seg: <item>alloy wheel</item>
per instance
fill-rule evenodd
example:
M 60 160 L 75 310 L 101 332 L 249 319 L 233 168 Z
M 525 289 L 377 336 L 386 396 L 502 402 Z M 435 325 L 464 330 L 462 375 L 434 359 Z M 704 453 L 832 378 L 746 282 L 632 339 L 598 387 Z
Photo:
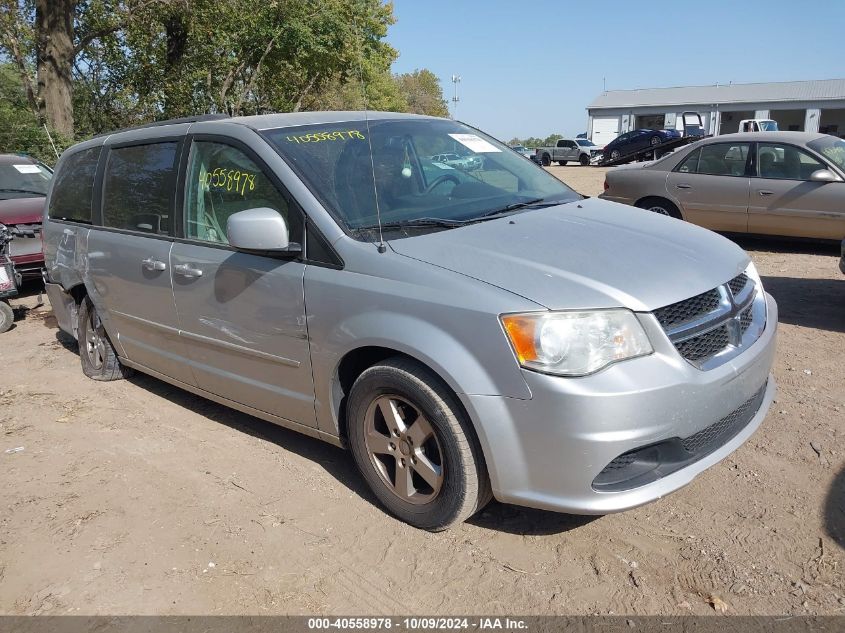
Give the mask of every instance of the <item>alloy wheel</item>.
M 91 365 L 95 370 L 99 370 L 103 367 L 106 355 L 105 344 L 105 331 L 102 322 L 94 309 L 89 312 L 88 326 L 85 333 L 85 352 Z
M 402 500 L 417 505 L 432 502 L 439 494 L 444 482 L 443 451 L 431 424 L 420 410 L 407 400 L 395 395 L 383 395 L 372 402 L 366 412 L 364 428 L 364 440 L 371 463 L 385 485 Z

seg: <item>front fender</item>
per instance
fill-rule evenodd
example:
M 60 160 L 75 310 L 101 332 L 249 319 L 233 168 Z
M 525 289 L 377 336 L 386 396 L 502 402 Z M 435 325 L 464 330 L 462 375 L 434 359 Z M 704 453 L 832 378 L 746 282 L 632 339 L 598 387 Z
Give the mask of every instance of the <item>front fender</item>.
M 468 296 L 467 292 L 454 294 L 443 288 L 438 288 L 311 267 L 306 275 L 307 318 L 315 392 L 318 429 L 334 435 L 339 434 L 338 413 L 343 394 L 338 381 L 338 367 L 348 353 L 366 347 L 386 348 L 416 359 L 438 374 L 457 395 L 498 395 L 527 400 L 531 394 L 498 319 L 498 312 L 486 299 L 487 290 Z M 488 287 L 490 293 L 502 291 Z M 361 283 L 342 283 L 347 280 Z

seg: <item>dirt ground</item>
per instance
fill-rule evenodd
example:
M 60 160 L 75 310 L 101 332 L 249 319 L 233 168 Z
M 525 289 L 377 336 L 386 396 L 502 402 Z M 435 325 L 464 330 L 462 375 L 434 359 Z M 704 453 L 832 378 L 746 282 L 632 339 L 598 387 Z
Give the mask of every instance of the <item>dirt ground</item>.
M 780 387 L 777 400 L 759 431 L 738 451 L 679 492 L 641 509 L 598 518 L 575 517 L 494 504 L 469 522 L 447 533 L 427 534 L 396 521 L 376 507 L 346 452 L 203 400 L 148 377 L 102 384 L 83 377 L 74 343 L 58 334 L 48 305 L 37 306 L 34 293 L 20 301 L 17 327 L 0 337 L 0 613 L 7 614 L 516 614 L 711 614 L 722 608 L 729 614 L 843 614 L 845 608 L 845 279 L 838 269 L 835 248 L 750 239 L 743 241 L 781 307 L 781 322 L 775 375 Z M 554 168 L 550 170 L 585 194 L 599 194 L 603 177 L 600 168 Z

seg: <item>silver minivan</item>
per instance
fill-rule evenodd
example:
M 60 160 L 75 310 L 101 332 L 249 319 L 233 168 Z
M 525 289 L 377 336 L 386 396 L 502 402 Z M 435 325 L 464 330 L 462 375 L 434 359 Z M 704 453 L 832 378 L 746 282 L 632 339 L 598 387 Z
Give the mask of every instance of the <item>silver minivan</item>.
M 249 414 L 350 449 L 363 476 L 387 511 L 428 531 L 445 529 L 468 517 L 491 500 L 572 513 L 603 514 L 639 506 L 673 492 L 740 446 L 760 425 L 772 401 L 777 308 L 746 253 L 725 238 L 690 224 L 635 208 L 581 196 L 540 168 L 476 129 L 452 120 L 393 113 L 323 112 L 170 121 L 92 139 L 68 149 L 59 162 L 45 211 L 44 234 L 47 291 L 60 327 L 79 340 L 82 371 L 94 380 L 117 380 L 137 370 Z M 448 163 L 430 158 L 448 153 L 467 159 Z

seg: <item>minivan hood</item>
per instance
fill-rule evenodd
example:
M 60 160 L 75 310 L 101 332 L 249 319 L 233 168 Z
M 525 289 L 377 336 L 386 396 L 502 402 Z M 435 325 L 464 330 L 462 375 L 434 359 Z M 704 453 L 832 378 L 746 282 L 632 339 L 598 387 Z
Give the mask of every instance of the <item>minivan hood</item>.
M 649 311 L 701 293 L 729 280 L 745 269 L 749 261 L 747 254 L 729 240 L 703 228 L 637 208 L 597 199 L 586 199 L 543 209 L 532 210 L 459 228 L 390 241 L 390 246 L 398 253 L 498 286 L 550 309 L 579 309 L 625 307 L 637 311 Z
M 27 198 L 16 198 L 0 200 L 0 223 L 9 225 L 24 224 L 40 224 L 42 221 L 42 215 L 46 197 L 29 197 Z

